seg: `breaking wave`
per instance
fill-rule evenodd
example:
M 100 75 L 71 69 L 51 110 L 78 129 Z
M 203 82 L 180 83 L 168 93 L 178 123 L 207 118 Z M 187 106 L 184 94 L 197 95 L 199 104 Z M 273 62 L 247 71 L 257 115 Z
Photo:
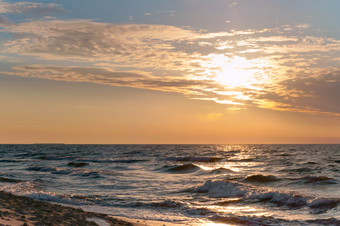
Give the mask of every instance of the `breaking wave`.
M 171 166 L 171 167 L 166 169 L 166 172 L 177 173 L 191 173 L 196 171 L 200 169 L 201 168 L 195 165 L 190 163 L 190 164 L 179 165 L 175 166 Z
M 165 159 L 168 161 L 175 161 L 192 162 L 215 162 L 223 160 L 223 158 L 215 157 L 170 157 Z
M 245 178 L 244 181 L 249 182 L 255 182 L 264 183 L 280 181 L 281 179 L 278 178 L 274 176 L 270 175 L 267 176 L 259 174 L 260 175 L 252 175 Z
M 234 171 L 229 169 L 223 168 L 219 168 L 212 170 L 208 173 L 211 174 L 221 174 L 230 173 L 234 173 Z
M 278 206 L 284 206 L 294 208 L 310 207 L 312 213 L 320 213 L 336 207 L 340 204 L 340 199 L 330 198 L 323 198 L 307 197 L 299 194 L 293 193 L 287 193 L 269 190 L 264 188 L 260 189 L 256 187 L 238 182 L 231 181 L 225 180 L 208 180 L 202 184 L 196 187 L 192 192 L 205 193 L 210 197 L 215 198 L 241 198 L 245 201 L 256 202 L 260 202 L 276 204 Z
M 331 184 L 335 184 L 339 183 L 335 179 L 324 176 L 307 176 L 309 177 L 304 177 L 297 180 L 298 183 L 308 184 L 315 185 L 324 185 Z

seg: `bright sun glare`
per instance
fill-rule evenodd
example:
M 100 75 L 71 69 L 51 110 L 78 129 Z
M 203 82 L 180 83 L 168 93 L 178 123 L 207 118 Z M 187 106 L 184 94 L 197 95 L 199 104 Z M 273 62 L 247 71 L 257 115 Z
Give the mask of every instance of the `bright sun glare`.
M 266 60 L 258 60 L 260 59 L 253 60 L 249 60 L 243 57 L 236 56 L 230 57 L 226 56 L 223 54 L 212 54 L 209 58 L 204 64 L 204 66 L 211 75 L 213 80 L 214 80 L 220 84 L 229 88 L 244 87 L 251 88 L 255 84 L 263 84 L 266 78 L 265 73 L 265 67 L 267 67 L 268 63 Z

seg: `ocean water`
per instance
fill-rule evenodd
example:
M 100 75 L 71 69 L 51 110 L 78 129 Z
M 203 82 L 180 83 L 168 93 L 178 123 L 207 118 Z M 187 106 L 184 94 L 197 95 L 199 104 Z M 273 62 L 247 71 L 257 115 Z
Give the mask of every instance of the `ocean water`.
M 38 144 L 34 145 L 0 145 L 0 190 L 40 200 L 75 206 L 88 210 L 112 215 L 177 223 L 183 225 L 340 225 L 340 145 L 81 145 Z

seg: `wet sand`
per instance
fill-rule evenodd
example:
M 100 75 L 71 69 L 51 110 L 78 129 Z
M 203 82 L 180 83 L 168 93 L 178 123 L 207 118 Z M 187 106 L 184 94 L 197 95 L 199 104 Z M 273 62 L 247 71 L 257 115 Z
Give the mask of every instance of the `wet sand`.
M 184 225 L 181 223 L 173 223 L 161 221 L 150 220 L 138 219 L 127 218 L 127 217 L 114 216 L 115 219 L 120 219 L 118 220 L 126 221 L 131 223 L 135 226 L 175 226 Z
M 114 217 L 104 214 L 89 212 L 84 211 L 84 210 L 36 200 L 27 197 L 12 195 L 12 194 L 0 191 L 0 226 L 6 225 L 10 226 L 51 225 L 73 225 L 89 226 L 96 225 L 107 226 L 105 225 L 114 226 L 172 226 L 177 224 L 159 221 L 155 221 L 135 219 L 120 217 Z
M 119 225 L 132 226 L 135 224 L 125 221 L 116 219 L 108 216 L 109 215 L 88 212 L 82 211 L 84 210 L 49 203 L 35 200 L 27 197 L 17 196 L 4 192 L 0 192 L 0 225 L 8 225 L 12 226 L 21 225 L 82 225 L 99 225 L 94 222 L 103 222 L 107 225 Z

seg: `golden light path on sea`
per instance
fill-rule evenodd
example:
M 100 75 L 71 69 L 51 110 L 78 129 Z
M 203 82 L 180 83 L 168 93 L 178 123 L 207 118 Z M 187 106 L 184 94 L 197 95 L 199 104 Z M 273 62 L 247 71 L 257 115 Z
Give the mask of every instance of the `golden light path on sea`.
M 219 199 L 214 203 L 208 203 L 202 207 L 213 212 L 223 214 L 229 214 L 232 216 L 238 216 L 245 215 L 255 217 L 266 217 L 271 216 L 275 213 L 268 210 L 259 206 L 249 205 L 244 205 L 240 206 L 236 203 L 243 198 L 237 197 L 224 197 Z M 244 173 L 248 168 L 250 172 L 256 168 L 259 171 L 258 174 L 266 169 L 262 167 L 263 163 L 260 163 L 252 160 L 254 153 L 246 152 L 240 152 L 235 155 L 230 157 L 227 162 L 215 162 L 214 165 L 196 164 L 203 170 L 210 172 L 214 170 L 225 170 L 226 181 L 229 175 L 230 178 L 230 172 L 235 173 L 234 177 L 237 178 L 240 173 Z M 230 225 L 234 225 L 241 222 L 233 222 L 232 217 L 228 221 L 222 217 L 220 218 L 216 217 L 215 222 L 207 221 L 203 221 L 198 225 L 207 226 L 215 226 Z M 227 148 L 226 151 L 232 150 Z M 238 147 L 241 148 L 241 146 Z

